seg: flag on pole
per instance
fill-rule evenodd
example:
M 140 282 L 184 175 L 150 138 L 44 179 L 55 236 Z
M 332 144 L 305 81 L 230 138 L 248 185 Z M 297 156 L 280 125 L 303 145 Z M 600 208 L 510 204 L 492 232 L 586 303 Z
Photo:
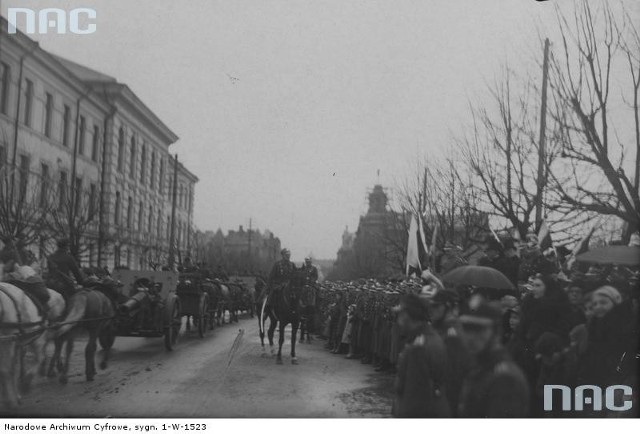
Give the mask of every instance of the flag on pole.
M 425 256 L 429 254 L 430 250 L 428 245 L 426 243 L 426 235 L 424 231 L 424 225 L 422 219 L 422 217 L 419 213 L 418 218 L 419 234 L 419 238 L 422 244 L 422 247 L 425 253 Z
M 549 248 L 553 246 L 553 242 L 552 242 L 550 229 L 546 221 L 547 220 L 543 220 L 538 235 L 538 244 L 542 252 Z
M 419 252 L 420 248 L 418 223 L 414 214 L 412 216 L 409 230 L 406 260 L 406 274 L 409 275 L 413 272 L 417 271 L 419 273 L 422 271 Z
M 495 232 L 491 227 L 489 224 L 489 228 L 492 234 L 495 239 L 500 245 L 504 247 L 500 239 Z
M 591 228 L 591 229 L 586 236 L 581 239 L 574 247 L 566 262 L 567 269 L 571 269 L 576 259 L 577 255 L 588 251 L 590 239 L 595 229 L 595 226 Z

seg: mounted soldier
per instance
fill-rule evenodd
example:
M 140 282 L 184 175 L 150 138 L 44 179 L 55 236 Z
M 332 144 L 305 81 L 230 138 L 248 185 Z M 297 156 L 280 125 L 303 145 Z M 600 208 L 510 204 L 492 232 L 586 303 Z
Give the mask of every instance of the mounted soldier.
M 47 286 L 61 293 L 66 299 L 74 293 L 76 284 L 82 284 L 84 279 L 81 271 L 75 259 L 69 252 L 69 240 L 65 239 L 60 239 L 57 243 L 57 250 L 47 258 L 47 262 L 49 273 Z
M 269 275 L 268 282 L 268 290 L 269 295 L 282 289 L 290 280 L 296 268 L 294 263 L 290 261 L 291 254 L 289 249 L 285 248 L 281 250 L 282 259 L 274 264 Z

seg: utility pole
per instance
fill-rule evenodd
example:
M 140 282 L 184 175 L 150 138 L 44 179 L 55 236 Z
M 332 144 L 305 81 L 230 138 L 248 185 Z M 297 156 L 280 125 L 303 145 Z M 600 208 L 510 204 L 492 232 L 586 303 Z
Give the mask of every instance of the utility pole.
M 177 153 L 174 157 L 174 170 L 172 194 L 172 202 L 171 225 L 170 231 L 169 250 L 169 266 L 172 270 L 175 263 L 175 223 L 177 200 L 177 182 L 178 162 L 178 158 Z
M 535 223 L 536 231 L 538 231 L 542 221 L 544 188 L 546 183 L 545 168 L 546 161 L 545 154 L 546 128 L 547 83 L 548 79 L 548 72 L 549 40 L 548 37 L 545 41 L 544 52 L 542 89 L 541 111 L 538 168 L 537 179 L 536 206 Z
M 248 261 L 249 269 L 248 271 L 252 273 L 252 248 L 251 250 L 252 244 L 252 219 L 250 218 L 249 226 L 248 239 Z

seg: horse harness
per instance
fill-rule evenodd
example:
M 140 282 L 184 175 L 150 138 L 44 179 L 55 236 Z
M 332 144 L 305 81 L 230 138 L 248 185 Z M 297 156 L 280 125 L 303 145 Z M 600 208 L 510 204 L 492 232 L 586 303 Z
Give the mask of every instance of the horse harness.
M 26 323 L 22 321 L 22 317 L 19 306 L 18 300 L 8 291 L 0 286 L 0 291 L 4 293 L 12 302 L 16 311 L 17 323 L 11 322 L 0 321 L 0 330 L 5 329 L 18 329 L 18 335 L 0 336 L 0 340 L 14 340 L 19 341 L 23 345 L 28 345 L 38 338 L 48 328 L 44 326 L 45 322 L 43 314 L 40 321 L 30 322 Z M 39 327 L 31 331 L 24 330 L 31 327 Z M 40 314 L 40 310 L 34 302 Z M 27 296 L 27 292 L 22 292 Z

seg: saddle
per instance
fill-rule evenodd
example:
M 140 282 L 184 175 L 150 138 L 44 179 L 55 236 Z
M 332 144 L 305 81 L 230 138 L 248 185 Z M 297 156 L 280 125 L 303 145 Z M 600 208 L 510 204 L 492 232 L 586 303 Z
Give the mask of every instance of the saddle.
M 44 281 L 37 276 L 33 276 L 24 280 L 10 280 L 6 282 L 19 288 L 29 297 L 36 307 L 39 314 L 45 319 L 48 315 L 49 308 L 48 303 L 50 296 Z

